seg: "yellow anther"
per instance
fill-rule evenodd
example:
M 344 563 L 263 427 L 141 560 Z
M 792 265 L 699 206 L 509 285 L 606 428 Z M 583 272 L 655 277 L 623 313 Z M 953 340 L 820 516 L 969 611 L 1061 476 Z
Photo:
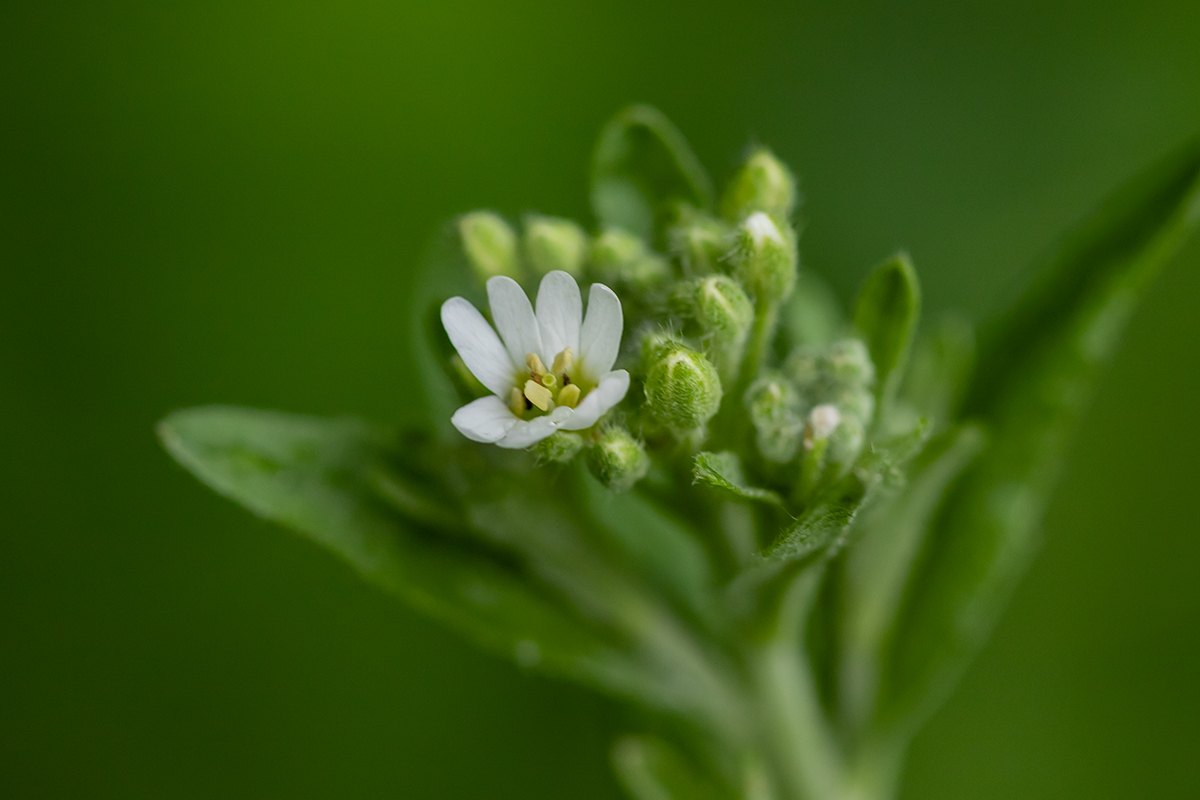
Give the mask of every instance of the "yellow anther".
M 555 375 L 559 375 L 569 368 L 573 355 L 572 348 L 568 346 L 555 356 L 551 370 Z
M 548 388 L 553 389 L 557 383 L 557 379 L 554 373 L 546 373 L 541 378 L 541 383 Z
M 558 394 L 558 404 L 569 407 L 575 408 L 579 401 L 581 392 L 578 386 L 573 383 L 564 387 Z
M 519 417 L 525 412 L 526 408 L 525 399 L 521 391 L 517 387 L 513 387 L 510 391 L 509 407 L 513 414 Z
M 536 353 L 529 353 L 526 357 L 526 363 L 529 370 L 535 377 L 539 377 L 546 372 L 546 370 L 542 362 Z
M 543 411 L 549 410 L 553 398 L 552 394 L 548 389 L 531 379 L 526 382 L 524 389 L 524 396 L 535 406 Z

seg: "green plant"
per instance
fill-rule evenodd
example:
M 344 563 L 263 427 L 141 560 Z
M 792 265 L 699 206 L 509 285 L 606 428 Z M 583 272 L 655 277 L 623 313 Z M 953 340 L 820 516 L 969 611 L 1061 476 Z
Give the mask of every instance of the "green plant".
M 594 237 L 569 220 L 531 216 L 520 235 L 499 215 L 475 211 L 449 226 L 428 259 L 416 312 L 427 425 L 403 433 L 356 419 L 323 419 L 221 406 L 179 411 L 160 423 L 160 437 L 171 454 L 212 488 L 333 550 L 373 583 L 517 663 L 594 687 L 643 708 L 646 732 L 617 742 L 613 762 L 626 789 L 638 800 L 821 800 L 893 797 L 907 744 L 977 651 L 1035 548 L 1040 517 L 1093 379 L 1148 281 L 1200 218 L 1200 146 L 1192 143 L 1118 192 L 1059 245 L 1016 306 L 978 337 L 958 318 L 919 333 L 920 289 L 908 256 L 893 256 L 870 272 L 847 321 L 816 278 L 798 269 L 795 178 L 767 150 L 754 151 L 718 203 L 706 174 L 678 131 L 654 109 L 634 106 L 606 125 L 596 149 L 591 197 L 600 228 Z M 577 278 L 594 279 L 585 315 Z M 500 338 L 477 310 L 489 306 Z M 525 297 L 540 280 L 536 310 Z

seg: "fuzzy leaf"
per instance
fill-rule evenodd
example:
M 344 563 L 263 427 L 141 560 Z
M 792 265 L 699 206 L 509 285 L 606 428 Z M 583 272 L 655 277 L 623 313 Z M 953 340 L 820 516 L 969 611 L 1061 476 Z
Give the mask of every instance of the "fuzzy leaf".
M 744 474 L 740 460 L 736 453 L 729 451 L 723 451 L 718 453 L 702 452 L 695 457 L 693 468 L 694 480 L 730 494 L 739 499 L 766 503 L 782 509 L 784 505 L 782 498 L 774 491 L 746 485 Z
M 394 489 L 403 483 L 389 467 L 397 437 L 383 428 L 356 419 L 326 419 L 250 409 L 214 406 L 176 411 L 159 424 L 159 437 L 171 455 L 211 488 L 266 518 L 280 523 L 339 555 L 368 581 L 455 628 L 483 646 L 528 666 L 536 666 L 611 690 L 633 694 L 653 692 L 623 654 L 592 633 L 579 619 L 570 617 L 501 562 L 442 537 L 416 518 L 404 519 L 378 499 L 375 490 L 380 471 L 387 473 Z
M 602 228 L 619 227 L 652 242 L 665 220 L 675 212 L 676 206 L 680 201 L 702 209 L 711 207 L 713 194 L 711 180 L 679 130 L 658 110 L 646 105 L 635 105 L 619 113 L 601 131 L 593 157 L 591 198 L 593 210 Z
M 914 268 L 907 254 L 900 253 L 875 268 L 867 278 L 857 297 L 854 315 L 854 324 L 867 343 L 876 371 L 878 398 L 885 399 L 891 396 L 904 369 L 916 329 L 920 311 L 920 288 Z
M 1039 520 L 1060 469 L 1066 442 L 1085 405 L 1097 370 L 1112 349 L 1141 292 L 1200 219 L 1200 144 L 1198 140 L 1121 189 L 1064 241 L 1017 307 L 986 337 L 966 411 L 984 419 L 994 433 L 994 443 L 966 475 L 935 522 L 929 556 L 906 603 L 897 639 L 889 713 L 893 723 L 908 731 L 940 702 L 984 639 L 1037 545 Z

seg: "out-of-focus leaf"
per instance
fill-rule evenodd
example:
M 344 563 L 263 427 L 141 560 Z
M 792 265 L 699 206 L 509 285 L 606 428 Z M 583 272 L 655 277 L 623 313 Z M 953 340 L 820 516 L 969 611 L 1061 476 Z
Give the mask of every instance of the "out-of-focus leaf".
M 916 329 L 920 311 L 920 291 L 916 273 L 907 254 L 900 253 L 875 268 L 867 278 L 856 301 L 854 316 L 854 324 L 866 342 L 876 369 L 877 395 L 882 401 L 890 398 L 903 372 Z
M 449 421 L 458 407 L 472 399 L 456 379 L 452 360 L 455 352 L 442 326 L 440 315 L 441 304 L 450 297 L 462 295 L 486 312 L 488 307 L 480 287 L 473 279 L 463 249 L 458 224 L 454 221 L 446 224 L 428 246 L 414 277 L 411 317 L 413 326 L 414 357 L 419 377 L 410 398 L 422 404 L 428 429 L 443 440 L 458 441 L 462 438 Z
M 711 207 L 713 194 L 711 180 L 679 130 L 658 110 L 646 105 L 635 105 L 617 114 L 601 131 L 593 157 L 591 199 L 594 212 L 602 228 L 619 227 L 653 243 L 656 233 L 681 202 L 703 209 Z
M 605 489 L 589 472 L 581 468 L 576 471 L 579 490 L 577 496 L 585 505 L 592 531 L 599 539 L 599 544 L 619 559 L 629 564 L 650 583 L 693 616 L 711 624 L 718 612 L 714 603 L 712 568 L 705 550 L 699 539 L 680 522 L 635 492 L 614 493 Z
M 622 652 L 581 621 L 565 612 L 501 561 L 464 547 L 423 526 L 418 519 L 403 519 L 377 498 L 375 485 L 381 472 L 402 483 L 388 467 L 398 437 L 385 429 L 356 419 L 327 419 L 232 407 L 204 407 L 174 412 L 159 424 L 159 437 L 172 456 L 210 487 L 261 516 L 282 524 L 339 555 L 370 582 L 464 633 L 479 644 L 527 666 L 535 666 L 620 693 L 649 694 L 656 692 Z
M 702 777 L 693 765 L 663 740 L 648 736 L 624 736 L 615 743 L 612 756 L 615 771 L 623 787 L 634 800 L 733 800 L 734 796 L 729 790 L 712 778 Z
M 918 338 L 900 393 L 901 403 L 915 414 L 926 417 L 937 427 L 943 428 L 956 417 L 971 374 L 975 350 L 974 328 L 969 321 L 958 316 L 944 317 L 930 334 Z
M 729 451 L 714 453 L 705 451 L 700 453 L 694 458 L 693 473 L 695 481 L 712 487 L 742 500 L 765 503 L 783 509 L 784 505 L 782 498 L 774 491 L 746 485 L 744 474 L 740 460 L 736 453 Z
M 947 488 L 981 451 L 986 437 L 978 426 L 969 425 L 953 429 L 931 441 L 908 469 L 908 478 L 901 491 L 892 487 L 876 494 L 857 516 L 846 553 L 842 580 L 839 693 L 842 718 L 855 730 L 868 721 L 875 704 L 884 653 L 891 643 L 899 606 L 931 521 L 944 498 Z
M 776 352 L 781 362 L 795 347 L 824 347 L 842 336 L 847 326 L 844 311 L 833 289 L 825 280 L 802 268 L 797 277 L 794 291 L 781 306 L 779 313 L 780 332 L 776 342 Z
M 993 444 L 968 472 L 936 519 L 927 560 L 912 582 L 897 636 L 887 714 L 894 724 L 910 731 L 939 703 L 983 641 L 1035 548 L 1041 514 L 1061 466 L 1065 445 L 1089 395 L 1096 371 L 1111 350 L 1144 287 L 1200 219 L 1200 140 L 1122 188 L 1060 246 L 1026 296 L 996 329 L 987 334 L 965 412 L 983 418 L 993 431 Z

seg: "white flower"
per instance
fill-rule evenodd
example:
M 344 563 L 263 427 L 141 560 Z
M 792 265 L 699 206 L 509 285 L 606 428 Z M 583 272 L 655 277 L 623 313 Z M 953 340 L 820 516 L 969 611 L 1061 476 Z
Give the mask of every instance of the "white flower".
M 625 370 L 611 370 L 619 350 L 623 324 L 620 302 L 615 293 L 603 284 L 592 284 L 585 319 L 580 291 L 575 279 L 564 271 L 551 271 L 540 281 L 535 312 L 523 290 L 513 279 L 501 275 L 487 280 L 488 299 L 498 335 L 474 306 L 462 297 L 450 298 L 441 307 L 441 319 L 448 336 L 468 369 L 493 395 L 480 398 L 458 409 L 450 421 L 469 439 L 511 449 L 525 448 L 561 430 L 571 431 L 589 428 L 626 396 L 631 378 Z

